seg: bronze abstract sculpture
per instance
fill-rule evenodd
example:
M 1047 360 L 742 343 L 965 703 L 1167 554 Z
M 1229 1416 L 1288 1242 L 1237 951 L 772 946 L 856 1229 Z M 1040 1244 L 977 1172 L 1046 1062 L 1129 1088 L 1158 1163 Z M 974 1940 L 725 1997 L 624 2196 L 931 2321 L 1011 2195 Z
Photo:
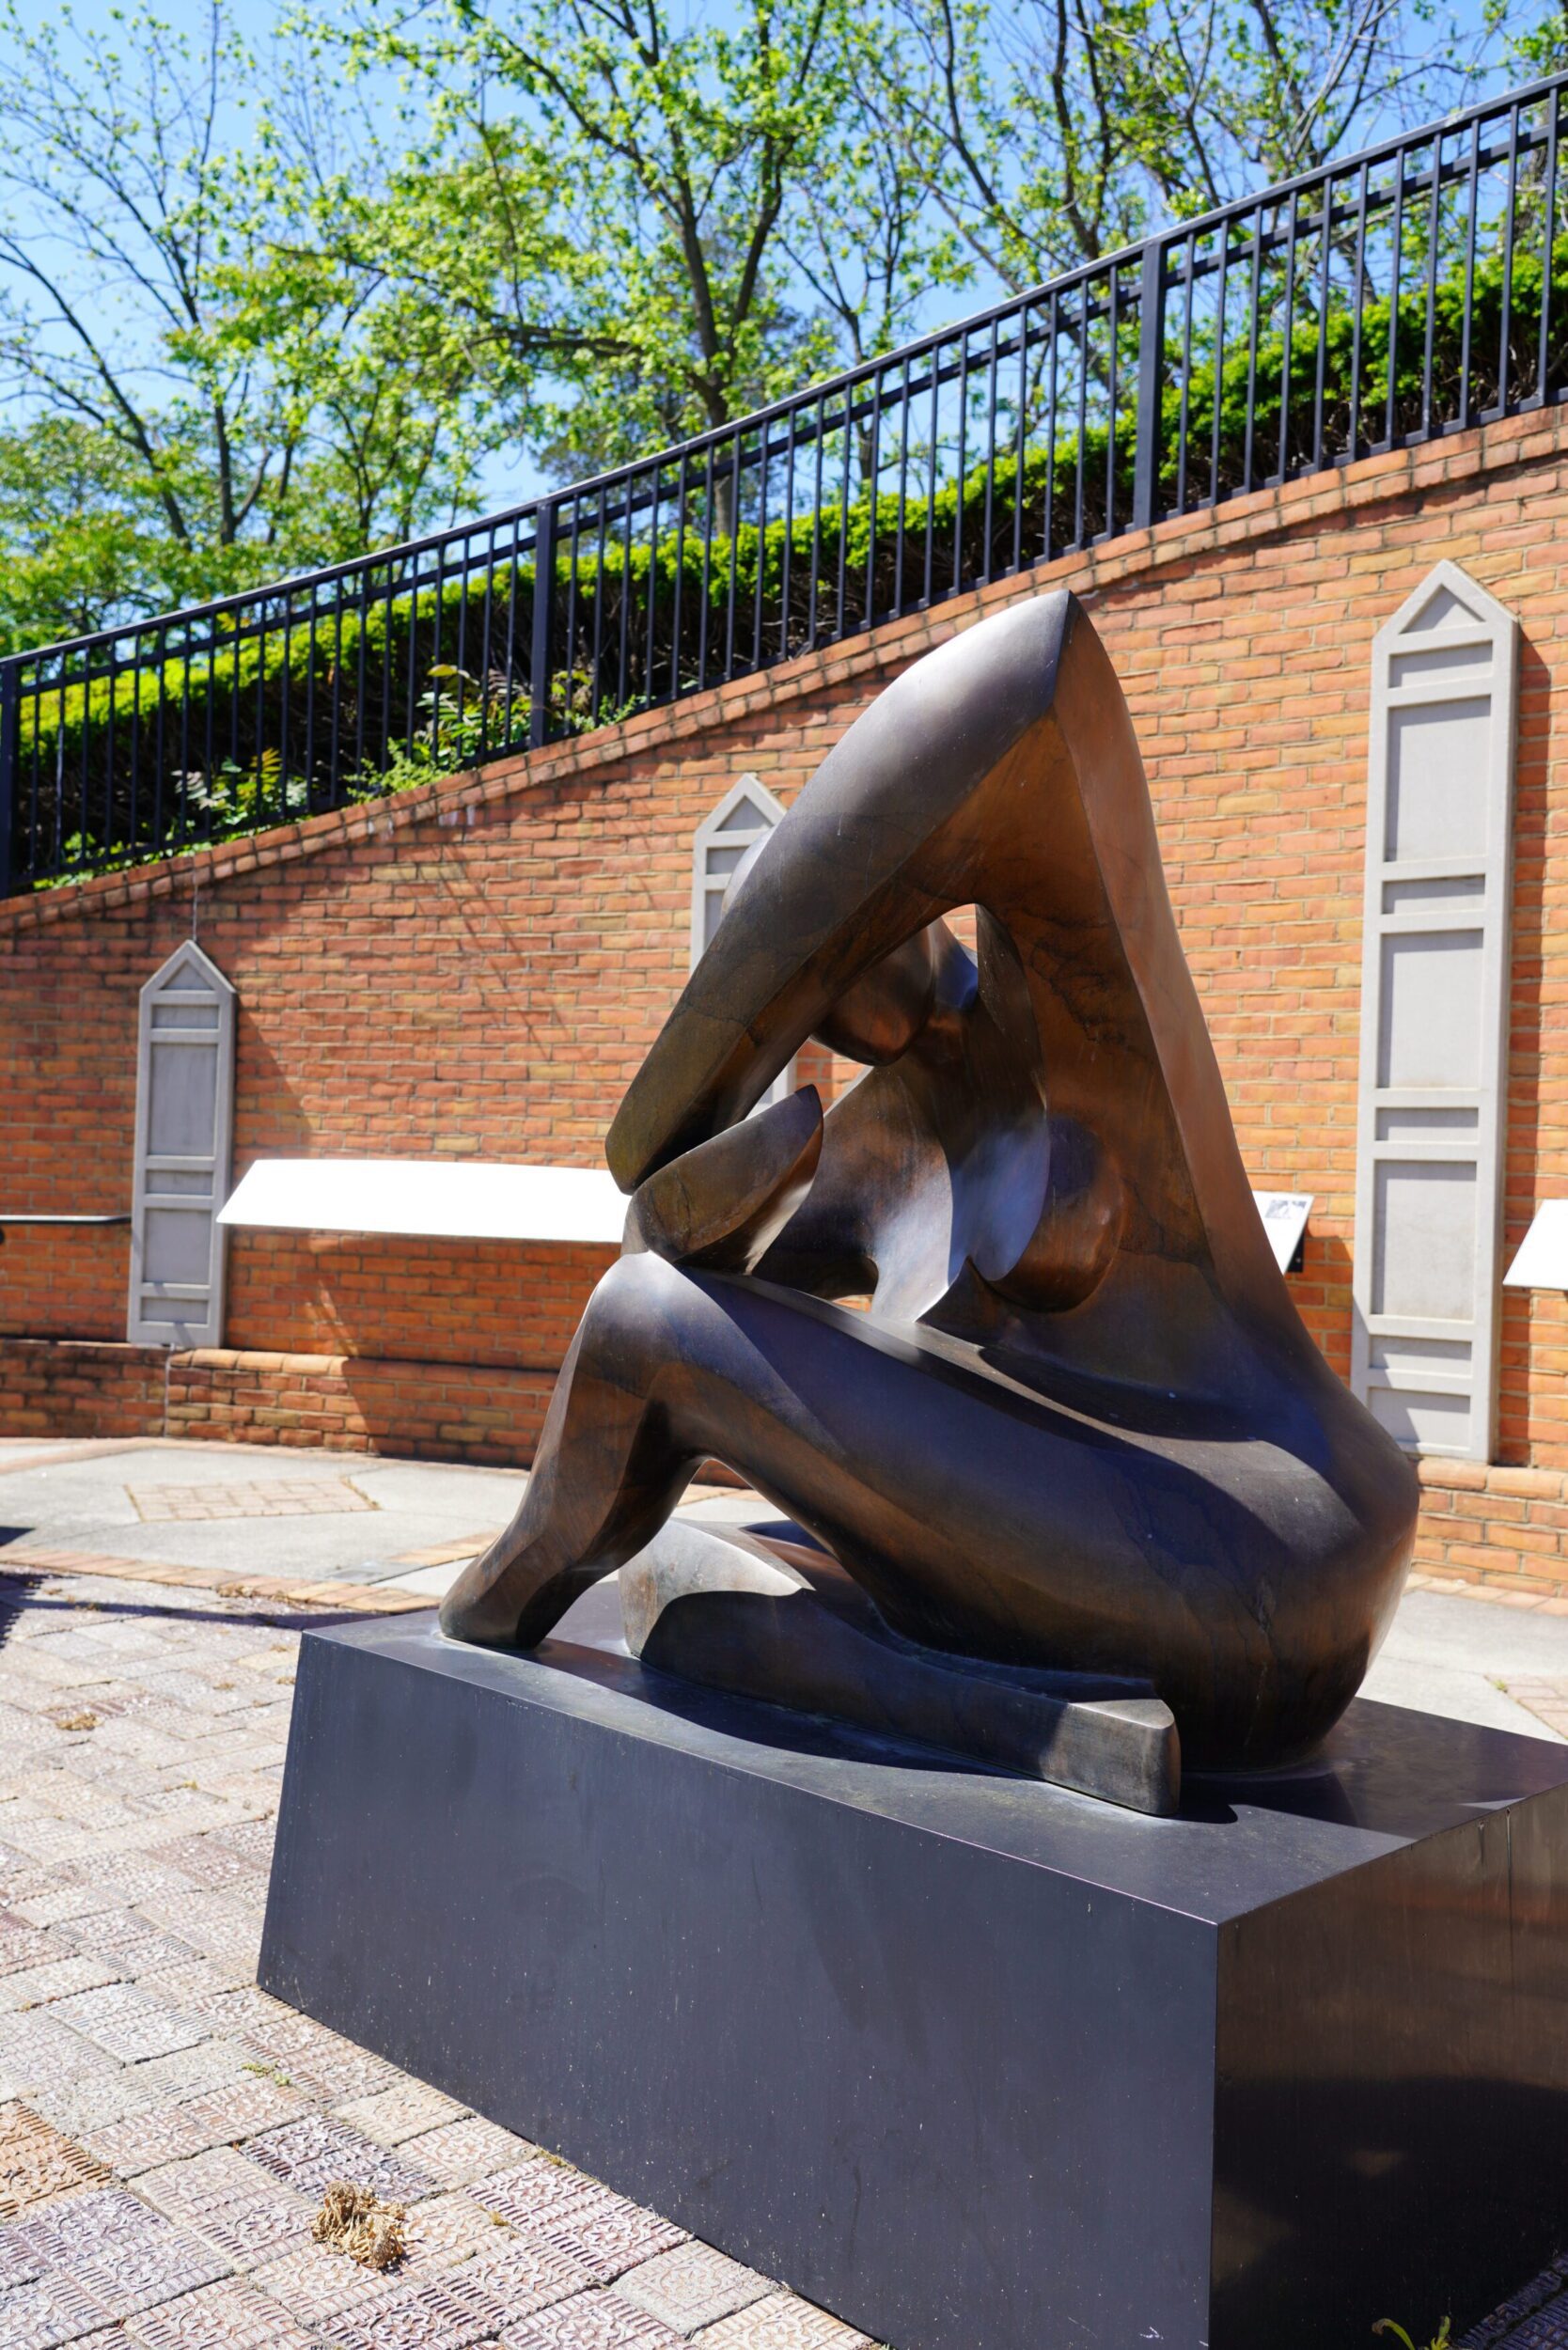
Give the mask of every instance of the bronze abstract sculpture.
M 629 1641 L 649 1665 L 1164 1810 L 1175 1804 L 1179 1768 L 1265 1770 L 1309 1755 L 1354 1697 L 1398 1600 L 1413 1539 L 1418 1486 L 1409 1462 L 1330 1371 L 1296 1317 L 1250 1197 L 1215 1060 L 1167 898 L 1143 768 L 1116 674 L 1081 606 L 1064 593 L 1011 608 L 951 640 L 897 679 L 830 752 L 749 872 L 619 1108 L 606 1155 L 631 1203 L 623 1255 L 591 1297 L 557 1387 L 529 1488 L 512 1525 L 453 1587 L 441 1614 L 447 1634 L 495 1646 L 536 1646 L 589 1583 L 620 1567 Z M 668 1523 L 694 1469 L 709 1454 L 728 1462 L 789 1518 L 739 1533 Z M 823 1117 L 813 1088 L 747 1116 L 809 1036 L 870 1067 Z M 975 907 L 973 958 L 944 917 Z

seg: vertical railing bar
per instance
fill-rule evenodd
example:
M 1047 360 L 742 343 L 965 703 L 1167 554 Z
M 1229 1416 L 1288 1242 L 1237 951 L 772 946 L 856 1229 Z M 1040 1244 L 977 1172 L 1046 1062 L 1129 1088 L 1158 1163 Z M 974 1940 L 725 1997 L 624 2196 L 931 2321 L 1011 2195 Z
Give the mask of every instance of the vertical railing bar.
M 958 343 L 959 379 L 956 494 L 953 551 L 953 588 L 955 592 L 962 587 L 964 575 L 964 534 L 966 513 L 967 415 L 970 329 L 966 326 L 960 335 Z
M 847 592 L 850 490 L 853 461 L 852 395 L 846 390 L 843 397 L 843 460 L 841 469 L 839 527 L 837 572 L 836 628 L 840 638 L 849 634 L 847 615 Z
M 1429 437 L 1433 428 L 1432 401 L 1435 317 L 1435 297 L 1442 182 L 1442 133 L 1440 130 L 1435 134 L 1429 211 L 1426 281 L 1426 309 L 1421 400 L 1421 438 Z
M 1331 291 L 1332 227 L 1334 178 L 1326 173 L 1321 181 L 1320 233 L 1322 251 L 1319 290 L 1317 350 L 1316 353 L 1311 467 L 1313 471 L 1321 470 L 1325 462 L 1326 359 Z
M 85 657 L 82 662 L 80 738 L 81 744 L 78 798 L 78 832 L 82 840 L 84 859 L 89 857 L 90 808 L 90 776 L 89 762 L 91 731 L 90 713 L 90 659 Z M 107 838 L 103 844 L 105 852 L 113 852 L 113 838 Z M 187 660 L 183 672 L 188 698 L 189 667 Z
M 630 482 L 623 489 L 620 605 L 618 653 L 618 685 L 616 705 L 618 713 L 624 712 L 630 698 L 629 686 L 630 634 L 633 588 L 633 499 Z
M 790 605 L 792 590 L 795 456 L 798 436 L 796 416 L 792 412 L 789 420 L 786 459 L 784 533 L 781 549 L 780 622 L 779 659 L 788 659 L 790 650 Z
M 160 627 L 153 635 L 154 654 L 157 665 L 157 710 L 154 735 L 154 837 L 162 849 L 165 833 L 165 800 L 166 775 L 166 744 L 165 632 Z M 264 633 L 260 641 L 264 654 L 265 639 Z M 259 678 L 264 674 L 264 668 L 259 671 Z
M 712 589 L 712 566 L 713 521 L 714 448 L 710 441 L 705 452 L 703 525 L 701 569 L 701 590 L 698 617 L 698 643 L 696 691 L 703 691 L 707 682 L 707 653 Z
M 1478 227 L 1479 170 L 1480 149 L 1479 124 L 1472 123 L 1467 178 L 1465 296 L 1461 324 L 1459 421 L 1463 428 L 1470 423 L 1472 401 L 1472 327 L 1474 274 Z
M 675 555 L 672 602 L 671 698 L 677 697 L 681 690 L 680 654 L 683 616 L 684 556 L 686 531 L 686 511 L 689 495 L 687 459 L 682 451 L 678 463 Z
M 927 499 L 922 598 L 924 606 L 929 608 L 933 602 L 934 588 L 935 519 L 939 478 L 940 380 L 942 370 L 940 348 L 931 357 L 930 415 L 930 442 L 927 465 L 928 494 Z
M 1049 300 L 1047 318 L 1047 371 L 1045 418 L 1046 426 L 1046 457 L 1042 561 L 1049 564 L 1053 556 L 1055 517 L 1054 509 L 1058 406 L 1059 338 L 1058 295 L 1054 290 Z
M 595 549 L 593 648 L 592 651 L 590 725 L 604 723 L 599 715 L 604 700 L 604 619 L 607 517 L 607 492 L 602 483 L 598 494 Z
M 1018 401 L 1014 441 L 1012 551 L 1011 568 L 1015 575 L 1024 568 L 1024 516 L 1027 429 L 1028 387 L 1027 382 L 1030 306 L 1026 305 L 1019 311 Z
M 1503 237 L 1503 277 L 1499 336 L 1498 381 L 1496 412 L 1499 417 L 1509 413 L 1510 347 L 1514 257 L 1514 230 L 1518 163 L 1519 107 L 1516 103 L 1511 110 L 1506 205 Z M 1467 291 L 1465 324 L 1468 333 L 1470 322 L 1470 304 Z
M 208 800 L 211 807 L 215 791 L 215 707 L 217 678 L 217 622 L 215 618 L 208 622 L 208 638 L 205 703 L 204 757 Z M 115 650 L 113 642 L 110 647 L 111 675 Z M 111 689 L 111 734 L 113 726 L 113 689 Z
M 1396 159 L 1396 174 L 1392 227 L 1391 270 L 1388 351 L 1387 428 L 1386 446 L 1391 449 L 1396 444 L 1397 402 L 1397 356 L 1403 268 L 1403 227 L 1405 153 L 1402 149 Z
M 1346 455 L 1353 463 L 1359 454 L 1361 395 L 1361 347 L 1366 277 L 1365 261 L 1368 190 L 1368 166 L 1363 161 L 1358 173 L 1354 295 Z
M 133 655 L 131 695 L 129 815 L 130 835 L 133 845 L 139 840 L 140 797 L 141 668 L 141 632 L 135 629 L 132 634 Z M 236 676 L 234 692 L 237 698 L 240 684 Z
M 1554 87 L 1548 99 L 1546 187 L 1544 218 L 1544 241 L 1539 345 L 1539 396 L 1544 405 L 1550 399 L 1550 321 L 1554 285 L 1558 160 L 1558 141 L 1561 91 Z
M 1263 226 L 1263 205 L 1260 202 L 1254 213 L 1250 278 L 1250 314 L 1248 337 L 1247 384 L 1242 490 L 1249 494 L 1254 485 L 1256 434 L 1256 400 L 1258 339 Z
M 341 770 L 342 653 L 344 595 L 344 582 L 336 587 L 333 608 L 334 642 L 331 704 L 332 710 L 328 807 L 340 805 L 343 795 Z
M 419 622 L 420 586 L 418 559 L 416 555 L 408 569 L 409 603 L 404 697 L 405 708 L 402 745 L 405 750 L 412 751 L 416 706 L 417 636 Z
M 20 741 L 20 709 L 21 662 L 13 657 L 0 666 L 0 900 L 11 897 L 16 878 L 13 854 Z M 30 879 L 36 860 L 33 842 L 29 837 L 24 869 Z
M 443 772 L 445 765 L 441 733 L 443 692 L 443 681 L 436 672 L 442 664 L 442 646 L 446 587 L 447 583 L 447 543 L 444 540 L 437 546 L 432 611 L 432 635 L 428 676 L 431 690 L 430 697 L 430 738 L 432 771 L 436 776 Z
M 1074 547 L 1081 549 L 1085 542 L 1085 518 L 1089 355 L 1089 283 L 1085 280 L 1079 289 L 1077 436 L 1075 466 Z
M 552 670 L 554 606 L 557 530 L 557 506 L 555 498 L 540 500 L 535 516 L 534 585 L 531 618 L 529 747 L 541 748 L 551 738 L 550 686 Z
M 454 669 L 455 728 L 452 754 L 461 757 L 468 676 L 467 630 L 469 590 L 472 569 L 473 532 L 463 535 L 456 565 L 457 604 L 456 643 L 452 666 Z
M 67 693 L 65 659 L 63 655 L 58 665 L 57 689 L 58 710 L 54 784 L 55 863 L 64 867 L 66 836 L 65 825 L 64 764 Z
M 665 468 L 663 461 L 655 460 L 649 477 L 651 483 L 647 650 L 645 675 L 645 700 L 650 706 L 658 699 L 655 689 L 659 529 Z M 680 617 L 680 601 L 683 581 L 684 488 L 685 462 L 682 454 L 680 476 L 682 490 L 677 510 L 678 557 L 675 568 L 673 597 L 677 624 Z M 670 700 L 678 699 L 682 689 L 680 671 L 680 630 L 678 624 L 672 628 L 671 677 Z M 633 494 L 628 482 L 629 509 Z
M 307 812 L 311 807 L 314 758 L 316 662 L 319 611 L 318 585 L 313 579 L 310 584 L 310 601 L 306 637 L 306 721 L 305 750 L 303 762 L 304 804 Z M 288 813 L 289 799 L 286 791 L 284 812 Z
M 106 713 L 104 731 L 103 835 L 106 842 L 114 842 L 116 829 L 114 818 L 114 761 L 118 638 L 111 638 L 105 650 Z M 127 840 L 122 845 L 133 849 L 133 843 Z
M 1289 477 L 1289 441 L 1294 384 L 1294 341 L 1296 255 L 1299 217 L 1299 198 L 1294 194 L 1287 199 L 1289 208 L 1286 245 L 1286 272 L 1280 390 L 1280 409 L 1278 475 L 1281 486 Z
M 359 591 L 355 618 L 355 763 L 352 766 L 357 791 L 365 787 L 365 679 L 369 663 L 369 600 L 371 596 L 371 564 L 363 564 L 355 575 Z M 345 777 L 338 776 L 333 800 L 340 807 L 348 795 Z
M 1116 535 L 1115 494 L 1118 413 L 1120 340 L 1122 302 L 1121 271 L 1114 260 L 1109 268 L 1107 296 L 1107 416 L 1106 429 L 1105 536 Z M 1157 345 L 1163 340 L 1163 304 L 1158 306 L 1152 331 Z M 1156 427 L 1152 445 L 1151 462 L 1156 465 L 1159 437 Z M 1160 258 L 1156 265 L 1163 269 L 1163 248 L 1156 244 L 1154 251 Z
M 902 617 L 905 609 L 904 581 L 910 414 L 909 361 L 905 354 L 901 370 L 899 402 L 900 459 L 892 609 L 893 617 Z
M 282 603 L 282 657 L 280 671 L 278 805 L 279 817 L 287 810 L 290 775 L 289 757 L 291 676 L 292 586 L 288 584 L 279 590 Z
M 476 690 L 478 707 L 478 757 L 481 760 L 491 754 L 490 700 L 493 618 L 493 588 L 494 567 L 494 527 L 493 524 L 480 526 L 474 535 L 484 537 L 487 542 L 479 619 L 480 645 L 477 666 Z
M 735 638 L 741 495 L 741 437 L 738 428 L 731 446 L 731 471 L 727 596 L 725 682 L 735 675 Z
M 391 760 L 394 692 L 395 630 L 395 598 L 397 569 L 390 560 L 386 567 L 386 582 L 383 603 L 384 615 L 384 656 L 382 666 L 382 746 L 378 768 L 378 775 L 384 778 Z M 411 632 L 415 621 L 415 613 L 411 607 L 409 623 Z
M 1179 404 L 1175 510 L 1179 515 L 1187 511 L 1188 459 L 1191 420 L 1191 362 L 1196 289 L 1195 260 L 1196 251 L 1195 241 L 1189 236 L 1184 243 L 1185 258 L 1184 316 L 1182 348 L 1182 385 Z
M 814 650 L 818 641 L 819 588 L 821 571 L 821 526 L 823 505 L 823 457 L 826 431 L 825 401 L 819 398 L 814 440 L 814 480 L 810 571 L 808 591 L 808 613 L 806 650 Z
M 983 550 L 980 578 L 987 583 L 995 576 L 994 556 L 994 516 L 997 410 L 998 318 L 994 313 L 990 331 L 986 393 L 988 418 L 986 477 L 983 513 Z
M 875 577 L 880 522 L 881 427 L 884 376 L 880 368 L 870 380 L 870 448 L 868 491 L 868 538 L 865 597 L 865 626 L 874 625 L 876 618 L 876 586 Z
M 771 437 L 765 425 L 760 434 L 758 468 L 758 509 L 755 526 L 755 574 L 753 597 L 753 638 L 751 666 L 755 673 L 764 666 L 764 593 L 768 558 L 769 448 Z
M 579 602 L 579 569 L 581 551 L 582 502 L 580 496 L 572 495 L 566 620 L 562 650 L 561 672 L 563 679 L 563 718 L 570 732 L 573 704 Z

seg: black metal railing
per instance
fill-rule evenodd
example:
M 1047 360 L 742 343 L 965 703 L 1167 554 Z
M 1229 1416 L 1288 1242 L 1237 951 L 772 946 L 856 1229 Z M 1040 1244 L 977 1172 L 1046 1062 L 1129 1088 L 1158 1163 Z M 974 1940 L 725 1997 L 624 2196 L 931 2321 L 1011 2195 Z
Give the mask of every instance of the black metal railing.
M 0 662 L 0 889 L 90 873 L 299 818 L 601 724 L 796 655 L 993 579 L 1259 488 L 1563 399 L 1568 392 L 1568 236 L 1558 185 L 1566 75 L 1539 83 L 1159 235 L 719 430 L 500 516 L 267 588 Z

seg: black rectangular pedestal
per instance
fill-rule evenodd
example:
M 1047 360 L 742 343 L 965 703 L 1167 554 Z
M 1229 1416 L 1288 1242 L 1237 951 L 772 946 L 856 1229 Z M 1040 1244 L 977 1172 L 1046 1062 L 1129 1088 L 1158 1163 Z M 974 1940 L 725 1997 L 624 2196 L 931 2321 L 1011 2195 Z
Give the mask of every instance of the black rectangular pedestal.
M 260 1971 L 265 1988 L 833 2310 L 895 2350 L 1058 2350 L 1158 2342 L 1173 2350 L 1340 2350 L 1388 2313 L 1415 2328 L 1480 2316 L 1568 2241 L 1568 1748 L 1363 1702 L 1352 1709 L 1321 1769 L 1194 1799 L 1179 1820 L 1151 1820 L 1052 1789 L 965 1772 L 644 1675 L 592 1610 L 531 1659 L 454 1647 L 422 1616 L 304 1640 Z

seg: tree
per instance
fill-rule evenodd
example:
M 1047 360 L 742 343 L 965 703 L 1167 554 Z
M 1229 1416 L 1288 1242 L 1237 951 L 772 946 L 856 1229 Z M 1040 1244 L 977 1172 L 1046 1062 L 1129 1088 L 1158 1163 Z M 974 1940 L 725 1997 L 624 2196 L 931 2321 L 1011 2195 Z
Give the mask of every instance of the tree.
M 441 378 L 386 363 L 392 321 L 368 310 L 361 283 L 320 269 L 283 280 L 275 258 L 290 243 L 279 205 L 304 164 L 285 144 L 290 115 L 248 171 L 226 150 L 261 70 L 211 0 L 199 40 L 174 33 L 143 8 L 112 19 L 108 31 L 80 31 L 67 13 L 37 29 L 9 0 L 0 14 L 0 375 L 17 420 L 5 443 L 0 501 L 9 499 L 8 545 L 24 551 L 26 587 L 1 590 L 18 627 L 53 634 L 225 590 L 414 529 L 469 490 L 473 453 Z M 48 537 L 19 508 L 29 468 L 35 469 Z M 266 63 L 288 85 L 290 53 L 280 46 Z M 311 136 L 328 136 L 318 107 Z
M 520 0 L 491 11 L 462 0 L 450 11 L 423 8 L 390 30 L 372 22 L 340 36 L 359 70 L 397 68 L 427 93 L 428 139 L 380 206 L 336 213 L 326 249 L 380 282 L 416 288 L 464 332 L 476 374 L 506 388 L 513 417 L 557 476 L 581 473 L 729 421 L 833 364 L 846 322 L 862 331 L 865 312 L 832 269 L 847 251 L 846 209 L 869 194 L 852 122 L 856 84 L 870 75 L 869 19 L 848 0 L 749 0 L 726 23 L 680 22 L 668 0 Z M 900 196 L 904 236 L 886 250 L 883 333 L 891 332 L 912 295 L 914 184 Z
M 1127 245 L 1160 222 L 1191 216 L 1317 164 L 1380 128 L 1439 109 L 1466 93 L 1497 46 L 1497 26 L 1484 24 L 1466 41 L 1443 0 L 1024 0 L 1003 11 L 980 0 L 893 0 L 908 61 L 896 76 L 885 76 L 880 106 L 890 134 L 910 117 L 943 161 L 933 176 L 933 197 L 976 263 L 1013 291 Z

